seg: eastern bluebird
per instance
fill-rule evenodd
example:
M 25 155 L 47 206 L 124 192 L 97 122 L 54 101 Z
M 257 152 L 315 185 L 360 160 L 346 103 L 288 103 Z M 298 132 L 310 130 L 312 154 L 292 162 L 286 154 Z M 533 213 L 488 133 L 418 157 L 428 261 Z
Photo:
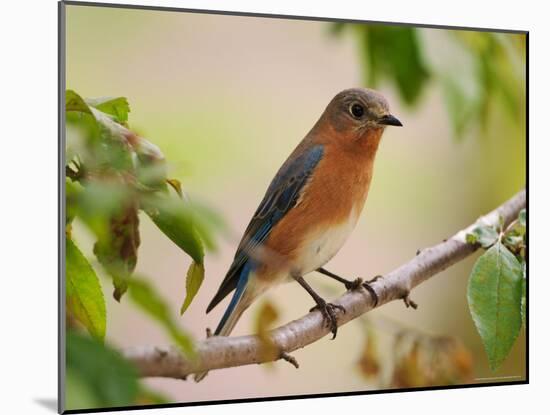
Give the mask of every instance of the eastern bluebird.
M 340 249 L 355 226 L 366 199 L 372 176 L 374 159 L 385 125 L 402 126 L 401 122 L 390 113 L 386 99 L 380 93 L 369 89 L 355 88 L 342 91 L 333 98 L 317 122 L 280 168 L 250 222 L 239 245 L 232 264 L 217 292 L 207 308 L 207 314 L 225 297 L 235 289 L 233 296 L 213 335 L 228 336 L 242 314 L 256 298 L 273 285 L 286 281 L 297 281 L 313 298 L 331 328 L 334 339 L 337 329 L 334 309 L 343 307 L 328 303 L 313 290 L 303 277 L 316 270 L 345 284 L 348 289 L 355 284 L 322 268 Z M 198 374 L 197 380 L 202 379 L 205 374 Z

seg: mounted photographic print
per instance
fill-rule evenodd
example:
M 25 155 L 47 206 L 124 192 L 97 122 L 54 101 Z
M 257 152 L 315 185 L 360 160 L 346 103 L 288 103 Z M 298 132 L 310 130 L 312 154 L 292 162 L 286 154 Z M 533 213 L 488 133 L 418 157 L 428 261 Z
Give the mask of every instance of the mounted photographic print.
M 59 411 L 64 413 L 348 395 L 458 387 L 527 383 L 527 280 L 527 32 L 300 17 L 71 2 L 60 2 L 60 362 Z

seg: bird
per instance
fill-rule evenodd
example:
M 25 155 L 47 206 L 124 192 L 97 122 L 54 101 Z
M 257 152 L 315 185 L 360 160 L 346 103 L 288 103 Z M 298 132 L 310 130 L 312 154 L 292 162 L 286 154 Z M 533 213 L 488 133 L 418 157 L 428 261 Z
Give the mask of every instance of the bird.
M 233 291 L 232 297 L 214 333 L 215 336 L 228 336 L 246 309 L 264 292 L 275 285 L 289 281 L 297 281 L 313 299 L 335 339 L 337 331 L 336 309 L 345 312 L 342 306 L 327 302 L 305 281 L 304 276 L 315 271 L 341 282 L 349 289 L 356 288 L 362 281 L 349 281 L 323 268 L 342 247 L 355 226 L 366 201 L 373 174 L 373 165 L 382 135 L 387 126 L 402 126 L 401 122 L 390 113 L 388 102 L 380 92 L 365 88 L 350 88 L 340 92 L 333 97 L 318 120 L 276 173 L 245 231 L 226 275 L 206 310 L 207 314 Z M 207 372 L 195 375 L 196 382 L 202 380 Z M 369 283 L 363 283 L 364 288 L 370 289 Z

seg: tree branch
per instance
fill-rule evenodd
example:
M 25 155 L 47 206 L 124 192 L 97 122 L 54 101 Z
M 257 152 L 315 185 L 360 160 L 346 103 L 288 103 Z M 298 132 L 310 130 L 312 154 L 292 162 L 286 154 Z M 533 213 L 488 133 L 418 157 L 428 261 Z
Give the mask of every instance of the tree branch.
M 196 343 L 197 358 L 193 360 L 187 359 L 176 346 L 148 346 L 131 348 L 124 351 L 125 357 L 134 363 L 143 377 L 153 377 L 185 378 L 189 374 L 211 370 L 266 362 L 283 358 L 293 351 L 304 347 L 320 339 L 331 331 L 325 325 L 320 311 L 315 311 L 269 332 L 273 343 L 280 350 L 281 355 L 274 359 L 265 353 L 265 346 L 259 338 L 253 335 L 234 337 L 211 337 Z M 480 218 L 472 225 L 439 244 L 423 250 L 413 259 L 371 284 L 378 296 L 378 307 L 393 300 L 408 298 L 409 293 L 413 288 L 452 265 L 462 260 L 477 250 L 478 246 L 466 243 L 465 235 L 481 224 L 498 225 L 501 217 L 505 227 L 517 218 L 519 211 L 526 206 L 526 194 L 524 189 L 495 210 Z M 347 313 L 338 312 L 338 325 L 341 326 L 374 308 L 373 299 L 365 288 L 346 293 L 332 303 L 344 306 Z

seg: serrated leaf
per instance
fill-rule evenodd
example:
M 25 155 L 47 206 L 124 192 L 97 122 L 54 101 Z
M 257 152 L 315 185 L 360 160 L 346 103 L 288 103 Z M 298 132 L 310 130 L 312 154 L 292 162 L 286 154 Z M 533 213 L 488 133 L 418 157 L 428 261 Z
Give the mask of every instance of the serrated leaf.
M 124 97 L 102 97 L 100 98 L 90 98 L 86 99 L 87 104 L 97 109 L 102 112 L 113 116 L 116 121 L 123 124 L 127 122 L 130 109 L 127 99 Z
M 72 240 L 66 239 L 66 295 L 67 311 L 81 323 L 88 331 L 93 336 L 99 339 L 104 339 L 106 328 L 106 308 L 103 294 L 99 280 L 93 269 L 87 260 Z
M 133 278 L 129 282 L 129 295 L 133 302 L 152 318 L 159 322 L 179 347 L 180 347 L 184 354 L 191 358 L 195 358 L 195 351 L 192 338 L 181 328 L 180 328 L 171 315 L 169 306 L 151 284 L 140 278 Z
M 67 372 L 73 380 L 78 381 L 80 390 L 85 389 L 85 402 L 73 401 L 67 396 L 67 409 L 93 409 L 82 405 L 88 405 L 92 402 L 96 402 L 99 407 L 107 407 L 128 406 L 134 404 L 139 390 L 136 369 L 115 350 L 94 339 L 77 334 L 73 332 L 68 332 L 66 342 L 66 358 Z
M 204 263 L 197 263 L 193 261 L 190 266 L 187 272 L 186 283 L 186 296 L 180 311 L 181 316 L 185 312 L 190 305 L 192 301 L 196 295 L 201 286 L 204 279 Z
M 474 228 L 472 232 L 466 235 L 466 241 L 469 243 L 479 243 L 483 248 L 487 248 L 494 244 L 498 238 L 498 233 L 494 227 L 482 225 Z
M 191 211 L 184 201 L 175 197 L 158 195 L 158 196 L 143 197 L 141 206 L 144 210 L 162 232 L 193 259 L 196 263 L 202 263 L 204 256 L 204 250 L 202 242 L 196 229 L 193 224 L 193 216 Z
M 521 309 L 522 287 L 522 272 L 521 265 L 513 254 L 499 241 L 488 250 L 476 261 L 469 279 L 467 296 L 471 315 L 482 340 L 489 359 L 490 368 L 494 371 L 499 367 L 508 355 L 519 333 L 522 324 Z

